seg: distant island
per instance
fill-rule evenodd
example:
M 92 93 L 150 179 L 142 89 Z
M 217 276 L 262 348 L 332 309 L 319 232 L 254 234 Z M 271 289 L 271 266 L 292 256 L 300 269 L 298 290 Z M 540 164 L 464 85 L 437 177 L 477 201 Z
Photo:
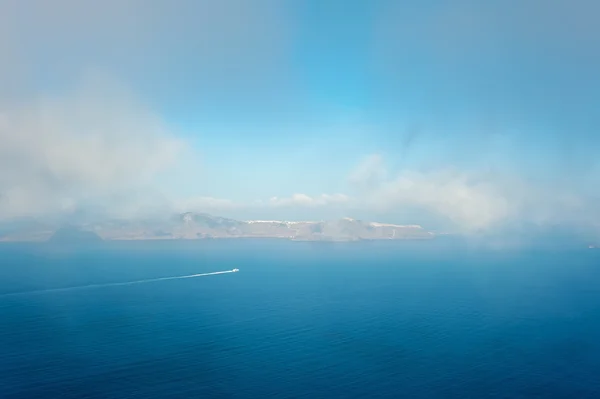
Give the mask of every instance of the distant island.
M 401 225 L 371 222 L 347 218 L 330 221 L 289 221 L 255 220 L 242 221 L 201 213 L 189 212 L 175 215 L 166 221 L 146 220 L 134 221 L 115 220 L 99 223 L 66 226 L 38 223 L 12 224 L 14 228 L 1 232 L 0 241 L 40 241 L 63 242 L 69 241 L 86 242 L 117 240 L 187 240 L 241 238 L 275 238 L 302 241 L 334 241 L 385 240 L 425 240 L 435 238 L 434 234 L 417 225 Z

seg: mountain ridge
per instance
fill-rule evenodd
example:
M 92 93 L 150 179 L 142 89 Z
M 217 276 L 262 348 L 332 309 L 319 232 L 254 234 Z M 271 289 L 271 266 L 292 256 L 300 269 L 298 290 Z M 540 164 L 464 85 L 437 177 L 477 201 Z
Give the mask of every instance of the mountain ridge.
M 154 240 L 158 239 L 179 240 L 241 238 L 278 238 L 302 241 L 339 241 L 433 239 L 435 234 L 418 225 L 402 225 L 365 221 L 349 218 L 333 220 L 313 221 L 257 220 L 238 220 L 204 213 L 186 212 L 174 215 L 163 220 L 112 220 L 101 222 L 75 224 L 69 221 L 68 226 L 76 227 L 79 231 L 93 233 L 105 241 L 118 240 Z M 62 224 L 51 225 L 39 224 L 44 227 L 38 231 L 29 224 L 26 229 L 19 229 L 13 221 L 12 229 L 4 230 L 0 237 L 0 241 L 45 241 L 50 239 L 66 225 Z

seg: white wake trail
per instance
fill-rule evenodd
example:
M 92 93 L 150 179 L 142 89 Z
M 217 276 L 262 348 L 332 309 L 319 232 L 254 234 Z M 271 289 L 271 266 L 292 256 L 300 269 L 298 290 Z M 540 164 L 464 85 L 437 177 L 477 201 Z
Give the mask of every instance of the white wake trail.
M 0 298 L 30 295 L 54 293 L 90 289 L 95 288 L 99 288 L 121 286 L 140 284 L 171 280 L 193 278 L 215 275 L 233 273 L 237 272 L 237 269 L 230 270 L 195 274 L 179 276 L 173 276 L 157 278 L 139 280 L 124 282 L 107 283 L 86 285 L 61 288 L 48 289 L 28 291 L 0 294 Z

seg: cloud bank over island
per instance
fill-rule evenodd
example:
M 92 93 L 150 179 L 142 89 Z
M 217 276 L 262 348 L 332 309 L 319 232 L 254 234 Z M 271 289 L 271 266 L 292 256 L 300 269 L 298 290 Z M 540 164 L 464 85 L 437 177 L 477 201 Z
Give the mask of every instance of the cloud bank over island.
M 248 219 L 325 220 L 347 216 L 385 222 L 422 224 L 430 229 L 471 234 L 559 227 L 592 235 L 600 233 L 600 166 L 596 158 L 600 142 L 597 107 L 600 30 L 593 20 L 599 5 L 590 0 L 481 2 L 466 0 L 410 8 L 395 1 L 368 5 L 369 12 L 348 5 L 361 23 L 350 26 L 332 17 L 340 11 L 334 7 L 314 9 L 308 4 L 294 6 L 273 0 L 245 1 L 84 1 L 0 0 L 0 221 L 28 218 L 150 218 L 191 211 Z
M 493 229 L 516 228 L 532 225 L 544 226 L 564 225 L 576 228 L 596 229 L 600 219 L 594 199 L 569 188 L 527 180 L 519 176 L 478 170 L 465 171 L 452 166 L 427 170 L 390 170 L 381 154 L 367 155 L 342 177 L 348 190 L 342 193 L 296 193 L 281 195 L 273 186 L 273 196 L 246 201 L 206 196 L 177 197 L 164 183 L 174 178 L 192 181 L 203 174 L 200 160 L 203 156 L 130 93 L 110 79 L 94 76 L 62 97 L 40 97 L 36 101 L 11 107 L 3 107 L 0 120 L 0 217 L 7 219 L 23 217 L 43 217 L 54 214 L 65 214 L 90 209 L 104 216 L 130 218 L 189 211 L 242 215 L 251 220 L 256 215 L 276 215 L 281 219 L 302 217 L 316 219 L 361 214 L 371 219 L 418 222 L 420 218 L 461 233 L 484 233 Z

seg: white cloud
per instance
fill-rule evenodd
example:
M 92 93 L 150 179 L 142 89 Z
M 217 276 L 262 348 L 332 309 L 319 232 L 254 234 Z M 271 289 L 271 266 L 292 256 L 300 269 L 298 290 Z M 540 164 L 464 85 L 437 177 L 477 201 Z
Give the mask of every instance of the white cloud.
M 360 190 L 370 190 L 380 185 L 387 177 L 387 171 L 382 156 L 376 154 L 372 154 L 363 159 L 355 169 L 349 176 L 349 182 Z
M 427 171 L 402 170 L 395 174 L 387 170 L 383 158 L 379 155 L 372 155 L 365 158 L 351 174 L 349 181 L 356 190 L 357 195 L 353 197 L 343 194 L 323 194 L 312 196 L 299 192 L 288 197 L 272 197 L 267 200 L 257 200 L 253 202 L 236 202 L 231 200 L 208 197 L 193 198 L 177 202 L 177 211 L 199 211 L 219 214 L 234 211 L 239 215 L 270 214 L 271 210 L 282 217 L 300 212 L 305 216 L 322 218 L 337 217 L 341 213 L 368 215 L 381 219 L 402 217 L 430 228 L 437 228 L 436 223 L 448 226 L 448 221 L 453 229 L 467 233 L 478 233 L 534 225 L 570 224 L 589 225 L 600 222 L 589 201 L 564 187 L 549 187 L 540 183 L 528 182 L 518 177 L 484 172 L 470 172 L 449 168 Z M 423 220 L 433 221 L 429 226 Z
M 298 193 L 288 197 L 272 197 L 267 200 L 259 199 L 249 202 L 236 201 L 229 199 L 206 196 L 200 196 L 176 199 L 171 201 L 172 209 L 177 212 L 188 212 L 186 211 L 213 213 L 217 214 L 221 213 L 240 212 L 248 217 L 253 217 L 253 213 L 266 211 L 270 209 L 294 210 L 305 209 L 323 209 L 327 211 L 328 207 L 346 205 L 351 203 L 351 198 L 343 194 L 323 194 L 315 196 L 311 196 L 304 194 Z
M 305 207 L 321 207 L 331 205 L 339 205 L 346 204 L 350 201 L 349 197 L 343 194 L 322 194 L 314 197 L 304 194 L 297 194 L 292 195 L 291 197 L 273 197 L 266 203 L 271 206 L 280 207 L 290 207 L 294 206 Z
M 487 227 L 514 215 L 515 211 L 513 207 L 494 185 L 487 181 L 476 181 L 461 173 L 446 171 L 428 173 L 404 172 L 394 179 L 384 183 L 370 195 L 366 197 L 368 203 L 378 208 L 389 209 L 400 206 L 414 206 L 434 212 L 447 218 L 464 228 L 471 229 L 478 229 Z
M 244 208 L 247 205 L 233 201 L 229 199 L 224 199 L 202 196 L 197 197 L 192 197 L 179 200 L 173 202 L 174 208 L 177 212 L 219 212 L 235 210 Z
M 231 101 L 241 97 L 247 103 L 250 99 L 257 103 L 257 90 L 268 94 L 291 89 L 284 74 L 288 32 L 292 25 L 287 23 L 285 8 L 278 0 L 174 0 L 110 0 L 102 1 L 80 0 L 0 0 L 0 84 L 3 88 L 0 99 L 6 95 L 4 84 L 18 94 L 39 92 L 40 80 L 57 86 L 90 67 L 102 67 L 134 85 L 142 84 L 141 90 L 177 102 L 185 86 L 194 93 L 186 92 L 186 96 L 205 97 L 213 103 L 225 97 Z M 268 97 L 262 96 L 261 101 L 267 101 Z
M 85 85 L 61 97 L 45 98 L 0 109 L 0 217 L 13 217 L 54 213 L 74 208 L 78 204 L 119 197 L 121 205 L 126 205 L 128 193 L 137 193 L 151 185 L 155 177 L 175 162 L 177 155 L 186 145 L 170 133 L 161 120 L 135 101 L 129 93 L 109 81 L 90 79 Z
M 206 103 L 216 110 L 220 100 L 231 109 L 240 104 L 246 111 L 250 103 L 258 107 L 266 103 L 271 114 L 274 103 L 283 104 L 282 97 L 294 98 L 285 72 L 287 41 L 291 25 L 287 23 L 285 7 L 276 0 L 226 0 L 222 1 L 188 0 L 165 1 L 119 0 L 96 1 L 78 0 L 0 0 L 0 180 L 0 218 L 57 214 L 91 209 L 122 217 L 182 208 L 226 209 L 243 206 L 228 200 L 192 198 L 183 202 L 170 199 L 184 191 L 194 192 L 199 184 L 197 154 L 145 105 L 113 81 L 94 77 L 78 87 L 74 81 L 91 68 L 99 68 L 124 81 L 153 104 L 162 102 L 177 107 L 178 100 L 196 110 Z
M 392 213 L 403 210 L 432 214 L 447 219 L 464 232 L 480 232 L 501 228 L 517 228 L 527 225 L 553 225 L 590 226 L 597 225 L 600 220 L 593 204 L 587 199 L 566 187 L 553 187 L 536 182 L 528 182 L 518 177 L 482 172 L 467 172 L 449 168 L 423 172 L 405 170 L 369 189 L 362 191 L 358 201 L 361 207 L 383 213 Z M 373 168 L 381 174 L 382 162 L 372 163 L 373 157 L 368 157 L 359 168 L 369 179 L 369 168 Z

